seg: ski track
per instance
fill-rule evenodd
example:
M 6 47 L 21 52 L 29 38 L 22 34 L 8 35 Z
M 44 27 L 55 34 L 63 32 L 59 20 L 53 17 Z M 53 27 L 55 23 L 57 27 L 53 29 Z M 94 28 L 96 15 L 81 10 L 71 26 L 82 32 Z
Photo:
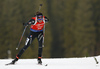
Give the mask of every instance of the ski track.
M 74 58 L 46 58 L 42 59 L 43 64 L 42 65 L 38 65 L 37 63 L 37 59 L 21 59 L 14 65 L 10 65 L 6 66 L 5 64 L 9 63 L 14 59 L 0 59 L 0 69 L 100 69 L 100 60 L 100 56 L 96 56 L 97 60 L 99 63 L 99 64 L 96 64 L 96 62 L 93 57 L 88 57 Z M 44 65 L 48 64 L 47 65 L 47 66 Z

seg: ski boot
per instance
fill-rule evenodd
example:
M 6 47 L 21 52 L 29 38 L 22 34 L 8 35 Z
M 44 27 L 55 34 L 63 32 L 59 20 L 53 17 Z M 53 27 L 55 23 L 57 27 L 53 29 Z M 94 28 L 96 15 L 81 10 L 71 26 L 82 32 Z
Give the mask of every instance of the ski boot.
M 18 59 L 16 58 L 10 63 L 4 65 L 14 65 L 17 60 L 18 62 Z
M 11 64 L 15 64 L 16 60 L 17 62 L 19 58 L 17 54 L 16 57 L 11 63 Z
M 10 63 L 15 64 L 16 60 L 17 61 L 19 60 L 16 58 Z
M 38 57 L 38 64 L 42 65 L 41 57 Z

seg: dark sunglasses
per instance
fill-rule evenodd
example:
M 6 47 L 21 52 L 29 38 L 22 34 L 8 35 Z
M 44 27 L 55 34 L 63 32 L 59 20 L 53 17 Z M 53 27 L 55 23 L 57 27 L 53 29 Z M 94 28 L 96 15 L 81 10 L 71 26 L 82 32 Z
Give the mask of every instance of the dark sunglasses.
M 39 19 L 37 20 L 43 20 L 43 18 Z

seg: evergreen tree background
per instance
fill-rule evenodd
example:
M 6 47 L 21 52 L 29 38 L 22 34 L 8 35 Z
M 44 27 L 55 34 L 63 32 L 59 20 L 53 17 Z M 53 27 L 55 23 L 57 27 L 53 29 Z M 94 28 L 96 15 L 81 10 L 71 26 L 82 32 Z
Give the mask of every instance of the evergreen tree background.
M 50 21 L 47 24 L 46 22 L 45 41 L 45 46 L 43 50 L 43 58 L 56 58 L 77 57 L 92 56 L 96 55 L 100 55 L 100 14 L 100 0 L 0 0 L 0 59 L 7 58 L 8 58 L 8 54 L 7 51 L 10 50 L 11 50 L 11 58 L 15 58 L 16 55 L 23 46 L 24 46 L 26 38 L 28 35 L 30 31 L 30 25 L 27 29 L 23 38 L 20 46 L 18 51 L 17 52 L 15 48 L 17 47 L 20 38 L 22 34 L 24 28 L 23 23 L 24 23 L 28 22 L 31 18 L 37 12 L 39 8 L 39 4 L 43 4 L 43 5 L 40 11 L 46 16 L 48 17 Z M 37 58 L 38 50 L 38 42 L 36 38 L 22 56 L 21 58 Z

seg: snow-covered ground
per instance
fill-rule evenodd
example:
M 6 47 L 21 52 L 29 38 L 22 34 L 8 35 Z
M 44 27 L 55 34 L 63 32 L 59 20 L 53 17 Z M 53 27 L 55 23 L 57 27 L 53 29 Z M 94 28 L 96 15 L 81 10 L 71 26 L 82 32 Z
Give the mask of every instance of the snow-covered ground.
M 47 58 L 42 59 L 43 65 L 38 65 L 37 63 L 37 59 L 20 59 L 15 65 L 11 65 L 7 66 L 5 64 L 10 62 L 13 60 L 11 59 L 0 59 L 0 69 L 100 69 L 100 60 L 100 56 L 96 56 L 98 62 L 99 62 L 97 65 L 96 62 L 94 59 L 94 57 L 90 57 L 76 58 L 49 58 L 45 59 Z M 47 63 L 47 67 L 46 65 Z

